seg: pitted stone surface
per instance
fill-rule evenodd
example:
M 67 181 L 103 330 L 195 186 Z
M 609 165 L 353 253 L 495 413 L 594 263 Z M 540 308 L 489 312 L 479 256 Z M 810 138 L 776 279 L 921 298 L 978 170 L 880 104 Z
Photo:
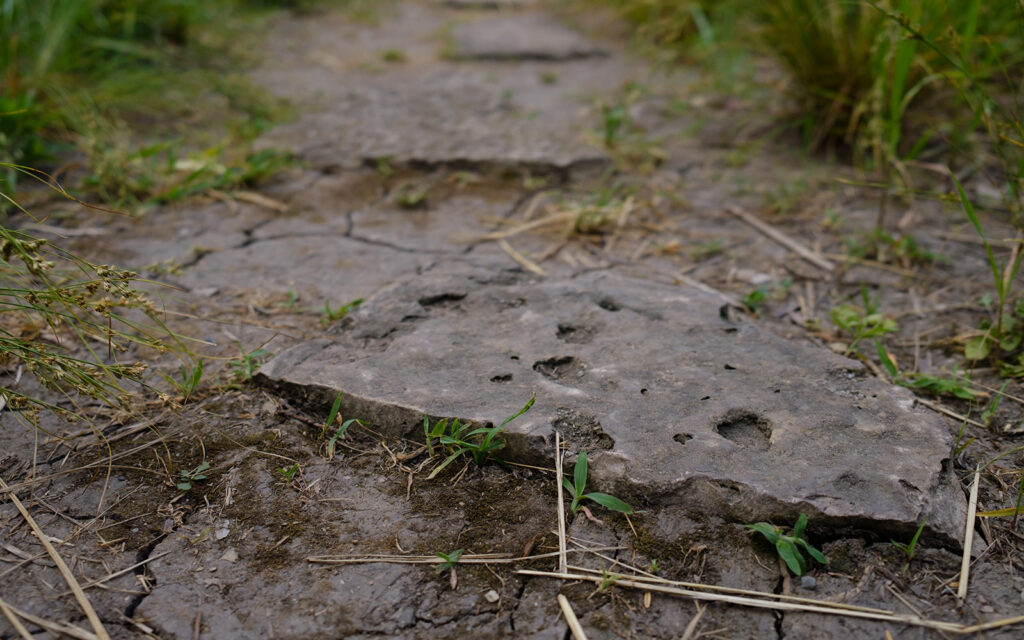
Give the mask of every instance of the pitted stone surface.
M 484 60 L 559 60 L 607 55 L 607 51 L 589 41 L 551 18 L 542 14 L 526 14 L 495 17 L 462 24 L 453 29 L 452 36 L 455 42 L 455 55 L 460 58 Z
M 628 496 L 746 522 L 763 518 L 791 519 L 800 511 L 838 526 L 863 527 L 883 532 L 912 531 L 926 515 L 930 529 L 952 543 L 962 533 L 964 499 L 943 467 L 952 443 L 946 427 L 935 415 L 915 409 L 911 393 L 867 376 L 860 364 L 824 350 L 785 341 L 749 323 L 726 320 L 720 312 L 721 300 L 700 291 L 638 280 L 610 272 L 587 273 L 574 279 L 528 283 L 517 273 L 462 267 L 432 272 L 382 292 L 355 312 L 352 326 L 332 338 L 297 346 L 264 366 L 258 377 L 263 383 L 326 406 L 343 391 L 344 415 L 361 416 L 392 433 L 421 438 L 423 414 L 497 424 L 535 394 L 536 406 L 510 426 L 505 454 L 508 458 L 537 462 L 550 459 L 554 430 L 591 453 L 593 482 Z

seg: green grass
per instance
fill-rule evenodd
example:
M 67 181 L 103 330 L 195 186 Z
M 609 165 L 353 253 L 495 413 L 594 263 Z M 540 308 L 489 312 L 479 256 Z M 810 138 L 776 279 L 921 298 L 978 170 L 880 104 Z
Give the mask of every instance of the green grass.
M 536 398 L 532 397 L 522 409 L 507 418 L 497 426 L 473 428 L 470 422 L 462 423 L 458 417 L 450 421 L 446 418 L 439 420 L 431 427 L 428 417 L 424 415 L 424 432 L 428 456 L 433 457 L 435 453 L 435 445 L 439 445 L 437 451 L 447 456 L 429 475 L 427 479 L 432 479 L 445 468 L 465 455 L 469 455 L 478 466 L 496 458 L 498 451 L 504 448 L 505 442 L 499 437 L 508 424 L 528 411 L 534 404 Z
M 107 203 L 122 207 L 180 199 L 208 189 L 228 189 L 250 184 L 281 168 L 284 157 L 248 152 L 250 140 L 288 113 L 284 105 L 250 83 L 242 72 L 255 58 L 250 52 L 267 12 L 276 8 L 303 9 L 326 2 L 271 0 L 4 0 L 0 10 L 0 162 L 45 169 L 59 165 L 66 154 L 75 149 L 88 159 L 84 185 Z M 0 175 L 12 192 L 20 175 L 9 168 Z M 334 0 L 333 4 L 355 10 L 368 4 L 362 0 Z M 187 170 L 177 165 L 183 162 L 193 168 Z
M 621 499 L 605 493 L 596 492 L 584 493 L 589 473 L 588 460 L 586 450 L 581 450 L 577 457 L 574 467 L 573 481 L 571 482 L 566 478 L 562 477 L 562 484 L 572 497 L 570 508 L 571 513 L 575 514 L 582 508 L 581 501 L 589 500 L 614 511 L 626 514 L 634 513 L 633 509 Z
M 821 552 L 807 542 L 803 537 L 807 523 L 807 518 L 805 514 L 800 514 L 793 528 L 791 535 L 784 534 L 782 530 L 766 522 L 744 525 L 749 529 L 761 533 L 770 543 L 774 545 L 779 556 L 794 575 L 801 576 L 807 571 L 808 563 L 803 554 L 805 552 L 816 561 L 822 564 L 827 564 L 828 560 Z

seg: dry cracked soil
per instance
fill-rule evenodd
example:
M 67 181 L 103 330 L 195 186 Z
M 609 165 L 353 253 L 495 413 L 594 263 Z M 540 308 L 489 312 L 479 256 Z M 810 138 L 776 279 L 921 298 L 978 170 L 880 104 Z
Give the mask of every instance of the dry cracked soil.
M 151 278 L 173 329 L 201 340 L 209 381 L 184 405 L 149 404 L 132 417 L 95 409 L 96 432 L 52 420 L 34 431 L 3 415 L 0 473 L 75 573 L 112 638 L 570 638 L 556 596 L 566 595 L 589 638 L 931 638 L 940 632 L 905 623 L 716 603 L 622 587 L 602 572 L 636 567 L 668 579 L 825 600 L 970 625 L 1022 611 L 1021 537 L 1006 520 L 979 520 L 967 600 L 956 600 L 970 475 L 976 465 L 1016 446 L 1013 434 L 957 421 L 968 405 L 922 397 L 880 379 L 875 368 L 845 354 L 827 310 L 869 289 L 900 323 L 892 357 L 929 372 L 956 362 L 944 340 L 978 319 L 969 304 L 983 293 L 986 262 L 956 210 L 937 202 L 888 203 L 923 248 L 956 258 L 914 268 L 895 261 L 845 260 L 843 242 L 875 219 L 879 194 L 850 180 L 851 170 L 800 154 L 791 140 L 773 134 L 780 97 L 755 91 L 724 95 L 692 68 L 661 69 L 632 54 L 604 17 L 536 2 L 396 2 L 371 25 L 331 11 L 277 17 L 252 79 L 295 104 L 297 117 L 267 133 L 258 144 L 292 153 L 299 162 L 253 192 L 192 199 L 125 219 L 77 209 L 59 217 L 60 243 L 94 260 L 138 269 Z M 87 634 L 90 624 L 24 518 L 8 499 L 0 503 L 0 590 L 40 638 Z M 557 568 L 558 512 L 553 468 L 556 433 L 565 444 L 566 471 L 585 449 L 592 469 L 588 486 L 622 497 L 638 511 L 629 517 L 597 506 L 567 516 L 568 562 L 598 575 L 597 583 L 520 574 Z M 423 419 L 459 418 L 475 427 L 497 425 L 533 396 L 536 404 L 502 431 L 501 464 L 459 460 L 429 479 L 438 462 L 424 447 Z M 788 576 L 769 543 L 742 526 L 759 520 L 790 527 L 801 513 L 809 516 L 808 539 L 830 559 L 802 579 Z M 981 508 L 1000 508 L 1014 499 L 1018 453 L 985 468 Z M 324 420 L 339 393 L 341 417 L 363 419 L 333 443 Z M 908 541 L 924 522 L 920 546 L 911 563 L 891 541 Z M 806 256 L 771 239 L 757 220 L 797 240 Z M 1018 404 L 1002 403 L 994 424 L 1020 424 Z M 339 320 L 321 313 L 357 299 L 365 301 Z M 467 558 L 445 571 L 436 555 L 456 550 Z M 1019 638 L 1020 626 L 987 631 L 985 638 Z M 764 295 L 754 315 L 741 300 L 759 287 Z M 0 619 L 0 638 L 18 638 L 18 630 Z M 174 486 L 206 463 L 187 491 Z

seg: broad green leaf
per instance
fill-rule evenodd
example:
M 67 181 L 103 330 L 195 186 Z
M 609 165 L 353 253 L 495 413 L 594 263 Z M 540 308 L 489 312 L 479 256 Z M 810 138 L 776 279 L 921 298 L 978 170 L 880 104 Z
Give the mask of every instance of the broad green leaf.
M 985 359 L 990 353 L 992 342 L 988 335 L 985 335 L 972 337 L 965 342 L 964 353 L 967 360 L 975 361 Z
M 588 462 L 586 450 L 581 450 L 577 458 L 574 469 L 574 478 L 575 494 L 579 495 L 583 494 L 588 476 Z
M 575 489 L 572 484 L 567 478 L 563 477 L 562 480 L 563 485 L 575 499 L 577 495 Z
M 804 561 L 796 545 L 787 537 L 780 537 L 775 545 L 778 553 L 793 574 L 801 577 L 804 573 Z
M 793 537 L 798 538 L 802 538 L 807 524 L 807 517 L 805 513 L 801 513 L 798 518 L 793 528 Z
M 822 564 L 828 564 L 827 558 L 818 550 L 803 539 L 797 539 L 796 541 L 801 546 L 817 561 Z
M 633 510 L 628 504 L 616 497 L 604 493 L 594 492 L 583 495 L 587 498 L 611 510 L 627 514 L 632 514 Z
M 766 522 L 757 523 L 745 525 L 746 528 L 756 531 L 762 534 L 770 543 L 775 544 L 779 541 L 780 535 L 776 527 Z
M 325 423 L 325 429 L 329 429 L 334 422 L 340 410 L 340 407 L 342 402 L 343 394 L 339 393 L 335 399 L 326 422 Z
M 1020 346 L 1022 337 L 1020 333 L 1004 333 L 1002 340 L 1000 342 L 1000 348 L 1006 352 L 1013 352 Z
M 895 364 L 891 359 L 880 341 L 876 340 L 875 342 L 877 351 L 881 362 L 883 366 L 891 378 L 894 380 L 898 377 L 899 371 Z
M 184 481 L 180 482 L 176 485 L 179 490 L 186 491 L 190 490 L 192 486 L 190 482 Z

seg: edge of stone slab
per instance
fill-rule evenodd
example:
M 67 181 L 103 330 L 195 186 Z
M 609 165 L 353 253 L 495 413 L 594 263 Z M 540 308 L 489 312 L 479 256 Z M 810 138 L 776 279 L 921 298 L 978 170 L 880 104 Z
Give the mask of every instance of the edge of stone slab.
M 800 513 L 810 513 L 814 529 L 829 529 L 845 535 L 868 535 L 879 540 L 910 538 L 917 528 L 899 521 L 827 514 L 818 506 L 805 501 L 790 503 L 760 492 L 756 488 L 701 474 L 670 486 L 659 487 L 631 480 L 623 468 L 615 468 L 618 456 L 613 452 L 597 451 L 592 454 L 590 483 L 598 489 L 623 498 L 635 505 L 661 509 L 677 509 L 680 513 L 699 520 L 712 514 L 731 522 L 745 524 L 765 519 L 779 525 L 787 525 L 795 521 Z M 943 459 L 937 487 L 930 487 L 929 498 L 921 506 L 921 518 L 928 518 L 924 534 L 928 543 L 960 551 L 966 514 L 966 500 L 951 468 L 949 459 Z M 254 382 L 276 393 L 294 400 L 307 409 L 326 416 L 339 392 L 327 386 L 296 383 L 273 378 L 277 367 L 291 367 L 333 344 L 331 340 L 318 340 L 288 349 L 254 374 Z M 424 413 L 421 409 L 380 399 L 344 394 L 340 407 L 341 415 L 362 417 L 386 434 L 417 440 L 421 438 Z M 510 431 L 505 433 L 505 458 L 511 461 L 548 467 L 553 465 L 553 455 L 545 453 L 553 447 L 553 441 L 541 435 Z M 964 513 L 947 513 L 938 509 L 937 505 L 950 502 L 964 504 Z M 466 422 L 482 427 L 493 426 L 492 421 L 468 416 L 458 416 Z M 450 416 L 427 415 L 431 422 Z

